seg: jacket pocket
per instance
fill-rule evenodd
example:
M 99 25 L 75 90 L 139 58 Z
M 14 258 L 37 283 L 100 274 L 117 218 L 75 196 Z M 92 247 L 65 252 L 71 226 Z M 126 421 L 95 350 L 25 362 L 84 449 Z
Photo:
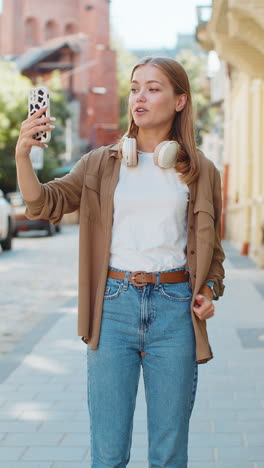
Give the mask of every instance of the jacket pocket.
M 98 222 L 100 218 L 100 180 L 98 176 L 94 174 L 87 173 L 86 175 L 85 173 L 84 190 L 82 202 L 84 206 L 84 212 L 86 216 L 88 216 L 89 220 L 96 222 Z

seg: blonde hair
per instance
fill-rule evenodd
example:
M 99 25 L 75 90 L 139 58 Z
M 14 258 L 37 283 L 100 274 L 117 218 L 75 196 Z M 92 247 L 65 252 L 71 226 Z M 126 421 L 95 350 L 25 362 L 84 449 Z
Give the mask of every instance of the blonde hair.
M 187 95 L 187 101 L 183 109 L 176 113 L 169 133 L 166 139 L 177 141 L 180 146 L 177 156 L 177 160 L 175 170 L 180 173 L 180 178 L 183 183 L 189 184 L 198 178 L 200 167 L 198 149 L 196 148 L 194 131 L 193 114 L 191 91 L 189 80 L 187 74 L 181 64 L 172 58 L 156 56 L 149 56 L 141 59 L 134 67 L 131 74 L 131 81 L 135 71 L 139 67 L 148 64 L 159 68 L 168 78 L 173 87 L 175 94 L 179 95 L 183 93 Z M 135 123 L 130 108 L 129 111 L 129 123 L 126 135 L 132 138 L 136 138 L 138 131 L 138 127 Z M 122 158 L 121 150 L 122 138 L 119 147 L 119 157 Z

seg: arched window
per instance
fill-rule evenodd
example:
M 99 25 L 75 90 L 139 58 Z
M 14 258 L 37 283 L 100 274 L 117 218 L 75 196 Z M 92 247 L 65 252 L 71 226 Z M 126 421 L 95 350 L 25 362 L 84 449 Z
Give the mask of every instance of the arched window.
M 57 24 L 54 20 L 50 20 L 46 22 L 45 27 L 44 34 L 45 40 L 51 39 L 52 38 L 58 36 L 58 28 Z
M 36 18 L 30 17 L 25 20 L 25 44 L 27 45 L 31 45 L 33 46 L 38 44 L 38 23 Z
M 76 33 L 77 31 L 76 25 L 74 23 L 70 23 L 66 25 L 64 31 L 65 35 L 68 35 Z

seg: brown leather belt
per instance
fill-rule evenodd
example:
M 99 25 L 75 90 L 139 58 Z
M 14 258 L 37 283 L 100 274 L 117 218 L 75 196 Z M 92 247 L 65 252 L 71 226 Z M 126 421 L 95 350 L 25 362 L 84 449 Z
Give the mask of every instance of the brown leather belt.
M 148 273 L 144 271 L 135 271 L 130 274 L 128 279 L 134 286 L 141 287 L 151 283 L 156 284 L 156 273 Z M 160 278 L 160 283 L 174 283 L 187 282 L 189 279 L 189 272 L 186 270 L 178 270 L 170 272 L 159 272 Z M 123 280 L 125 279 L 126 271 L 119 271 L 108 269 L 108 277 L 114 279 Z

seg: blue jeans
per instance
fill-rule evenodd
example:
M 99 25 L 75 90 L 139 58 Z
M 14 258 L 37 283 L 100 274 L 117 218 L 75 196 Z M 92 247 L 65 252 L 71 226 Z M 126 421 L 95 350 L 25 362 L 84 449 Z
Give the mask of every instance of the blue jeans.
M 133 419 L 141 367 L 142 364 L 147 408 L 148 450 L 149 468 L 187 468 L 189 422 L 195 399 L 198 375 L 198 367 L 195 357 L 195 339 L 190 308 L 192 291 L 188 282 L 168 284 L 159 282 L 159 273 L 156 273 L 156 283 L 138 287 L 128 282 L 128 277 L 131 272 L 127 272 L 125 280 L 107 279 L 103 307 L 100 337 L 98 348 L 92 351 L 87 344 L 88 384 L 88 403 L 90 418 L 91 452 L 91 468 L 125 468 L 130 460 L 130 451 L 132 439 Z M 172 271 L 185 269 L 181 267 L 166 271 Z

